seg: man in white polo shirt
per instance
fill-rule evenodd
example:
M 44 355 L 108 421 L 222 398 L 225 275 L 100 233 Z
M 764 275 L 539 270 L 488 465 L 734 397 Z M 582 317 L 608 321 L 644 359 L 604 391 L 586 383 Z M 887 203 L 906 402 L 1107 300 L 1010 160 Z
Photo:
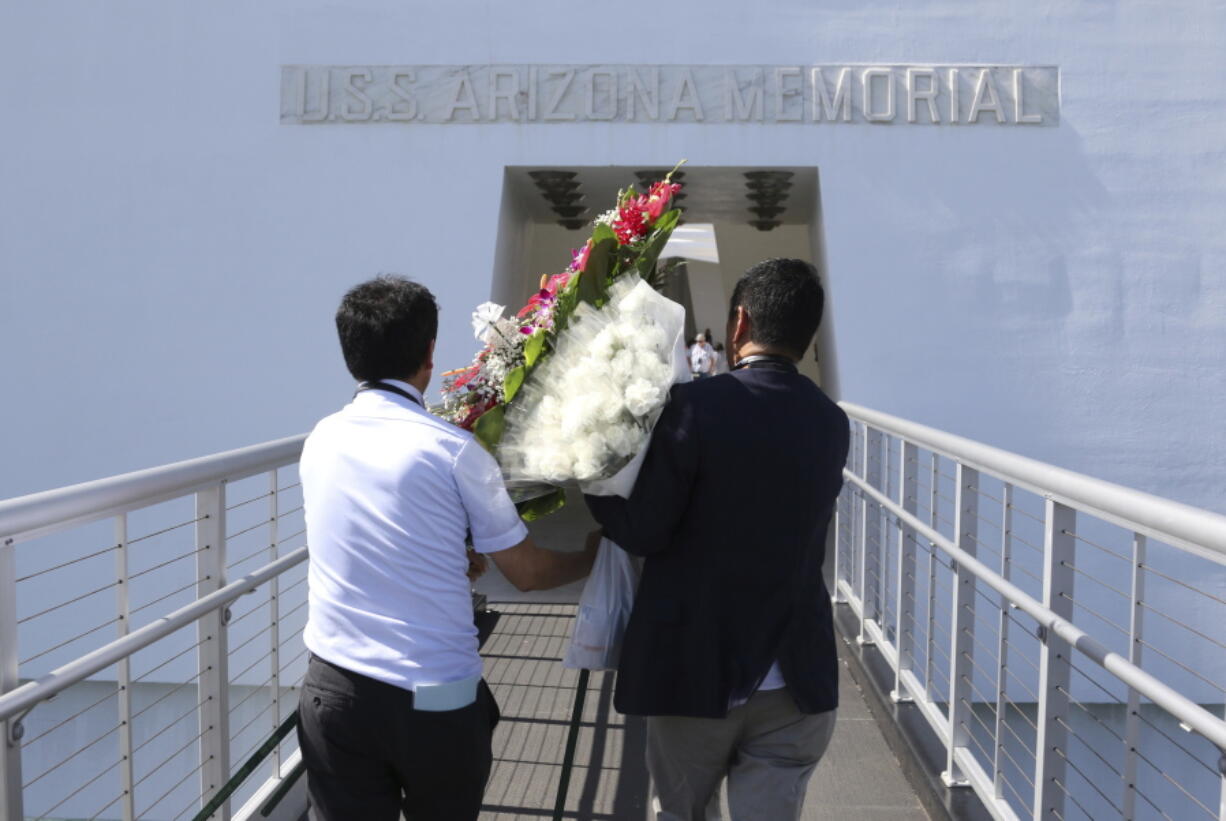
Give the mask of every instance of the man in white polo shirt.
M 335 318 L 346 365 L 360 384 L 352 403 L 318 423 L 304 446 L 300 467 L 309 547 L 309 616 L 303 638 L 312 655 L 300 699 L 299 742 L 307 769 L 311 819 L 433 819 L 476 819 L 492 760 L 490 737 L 499 713 L 482 675 L 469 583 L 489 553 L 502 573 L 520 590 L 547 589 L 582 577 L 590 571 L 595 548 L 569 553 L 544 550 L 532 542 L 505 490 L 498 464 L 470 434 L 427 413 L 422 396 L 431 376 L 438 310 L 428 289 L 404 278 L 385 276 L 354 287 L 343 300 Z

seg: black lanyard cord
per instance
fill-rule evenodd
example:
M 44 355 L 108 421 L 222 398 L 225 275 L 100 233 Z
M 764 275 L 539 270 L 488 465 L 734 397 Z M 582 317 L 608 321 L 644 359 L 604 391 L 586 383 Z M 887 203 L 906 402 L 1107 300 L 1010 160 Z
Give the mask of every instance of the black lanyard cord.
M 379 390 L 395 394 L 403 397 L 420 406 L 423 405 L 419 399 L 408 392 L 396 386 L 381 381 L 361 382 L 355 394 L 365 391 L 372 390 Z
M 733 370 L 763 368 L 767 368 L 785 371 L 797 372 L 797 367 L 792 360 L 784 356 L 765 354 L 758 354 L 745 357 L 741 359 L 733 366 Z

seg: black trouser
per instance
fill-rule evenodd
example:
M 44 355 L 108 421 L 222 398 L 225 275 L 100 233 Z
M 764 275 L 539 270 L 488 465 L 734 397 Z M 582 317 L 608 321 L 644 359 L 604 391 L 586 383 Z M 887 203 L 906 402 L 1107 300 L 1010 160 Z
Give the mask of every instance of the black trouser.
M 460 821 L 477 818 L 492 761 L 491 736 L 500 712 L 485 682 L 481 681 L 476 701 L 467 707 L 445 712 L 415 711 L 411 692 L 344 669 L 312 656 L 300 696 L 298 738 L 308 778 L 311 821 L 396 821 L 402 812 L 407 821 Z

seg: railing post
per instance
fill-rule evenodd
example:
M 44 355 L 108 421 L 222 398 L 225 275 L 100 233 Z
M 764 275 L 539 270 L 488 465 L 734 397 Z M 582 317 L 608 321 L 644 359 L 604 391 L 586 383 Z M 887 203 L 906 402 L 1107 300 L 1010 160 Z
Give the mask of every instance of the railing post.
M 993 753 L 993 777 L 995 796 L 999 799 L 1004 798 L 1004 787 L 1002 767 L 1002 758 L 1007 755 L 1004 749 L 1005 712 L 1007 707 L 1006 694 L 1007 679 L 1006 666 L 1010 621 L 1009 612 L 1010 604 L 1002 598 L 998 620 L 996 716 L 994 731 L 995 743 Z M 1011 581 L 1011 546 L 1013 485 L 1004 484 L 1001 501 L 1001 531 L 1000 550 L 1001 558 L 1000 573 L 1003 578 Z
M 120 808 L 124 821 L 132 821 L 136 817 L 134 805 L 133 747 L 131 675 L 130 656 L 126 656 L 116 664 L 118 698 L 120 775 L 122 794 Z M 117 583 L 116 588 L 117 627 L 118 637 L 123 637 L 131 631 L 128 555 L 128 530 L 127 513 L 117 515 L 115 522 L 116 560 Z
M 848 495 L 846 511 L 847 528 L 846 563 L 842 570 L 845 576 L 847 600 L 854 610 L 859 607 L 856 590 L 859 570 L 858 547 L 860 540 L 860 524 L 859 506 L 864 498 L 857 487 L 852 486 Z M 861 426 L 854 422 L 849 445 L 849 461 L 848 468 L 855 476 L 860 464 L 863 440 L 861 433 Z
M 1218 768 L 1220 776 L 1219 779 L 1219 819 L 1226 819 L 1226 750 L 1219 750 Z
M 876 527 L 878 535 L 877 553 L 879 577 L 881 573 L 880 552 L 881 548 L 880 507 L 862 494 L 860 528 L 861 549 L 859 559 L 859 593 L 861 601 L 860 629 L 857 639 L 859 645 L 868 645 L 873 643 L 866 629 L 869 618 L 880 625 L 880 598 L 876 594 L 870 606 L 867 569 L 869 550 L 868 534 L 871 527 Z M 863 437 L 862 474 L 868 484 L 875 488 L 880 486 L 881 471 L 880 462 L 882 435 L 865 424 Z M 876 464 L 869 458 L 872 453 L 877 453 L 878 460 Z
M 841 550 L 842 538 L 842 522 L 846 515 L 842 511 L 843 504 L 852 497 L 846 482 L 839 494 L 839 498 L 835 499 L 835 512 L 830 518 L 830 532 L 826 537 L 826 550 L 834 550 L 835 554 L 831 559 L 830 565 L 832 570 L 830 581 L 830 600 L 836 604 L 843 601 L 842 595 L 839 591 L 839 582 L 843 572 Z
M 279 726 L 281 721 L 280 665 L 279 656 L 280 633 L 279 626 L 280 601 L 279 596 L 279 576 L 275 576 L 268 583 L 270 630 L 270 643 L 272 718 L 273 729 Z M 277 468 L 270 471 L 270 512 L 269 561 L 276 561 L 279 547 L 279 481 Z M 277 744 L 271 757 L 272 763 L 272 778 L 278 778 L 281 772 L 281 744 Z
M 1129 641 L 1129 661 L 1140 668 L 1142 660 L 1142 641 L 1144 614 L 1143 609 L 1145 580 L 1144 566 L 1146 561 L 1147 539 L 1143 534 L 1134 533 L 1132 546 Z M 1125 741 L 1123 775 L 1123 799 L 1121 805 L 1121 815 L 1127 821 L 1135 819 L 1136 789 L 1138 761 L 1137 749 L 1140 739 L 1140 721 L 1139 712 L 1141 704 L 1140 694 L 1133 688 L 1129 686 L 1125 730 Z
M 926 701 L 932 702 L 932 674 L 934 667 L 934 643 L 937 563 L 936 558 L 936 544 L 929 543 L 927 562 L 927 600 L 925 642 L 925 673 L 924 684 Z M 929 517 L 929 526 L 938 531 L 939 519 L 938 513 L 939 493 L 938 481 L 940 477 L 939 458 L 935 452 L 930 452 Z
M 199 716 L 200 793 L 202 802 L 207 802 L 229 779 L 229 708 L 227 624 L 229 607 L 217 609 L 202 617 L 197 623 L 200 707 Z M 226 561 L 225 484 L 221 482 L 197 493 L 197 597 L 204 596 L 224 587 Z M 227 800 L 213 817 L 225 821 L 230 818 L 230 806 Z
M 15 539 L 0 535 L 0 695 L 19 686 L 18 624 L 17 620 Z M 22 770 L 20 739 L 22 732 L 21 717 L 12 717 L 0 724 L 3 736 L 0 740 L 0 817 L 11 819 L 23 819 Z
M 914 630 L 916 605 L 915 596 L 916 548 L 914 538 L 900 520 L 898 524 L 896 582 L 896 610 L 895 639 L 898 652 L 898 663 L 895 669 L 895 682 L 891 697 L 894 702 L 910 701 L 912 697 L 903 683 L 902 676 L 905 670 L 911 670 L 914 660 Z M 917 469 L 918 449 L 914 444 L 900 439 L 900 460 L 898 490 L 900 507 L 914 515 L 917 510 Z M 907 630 L 905 617 L 910 614 L 912 629 Z
M 876 504 L 877 549 L 876 553 L 877 579 L 875 598 L 878 630 L 887 645 L 893 644 L 897 651 L 897 638 L 891 634 L 894 628 L 894 624 L 887 624 L 888 614 L 888 597 L 893 591 L 889 589 L 888 581 L 889 559 L 889 520 L 890 516 L 884 507 Z M 880 434 L 881 443 L 877 450 L 879 457 L 878 461 L 879 489 L 888 496 L 890 467 L 889 463 L 890 445 L 890 435 Z
M 1067 720 L 1071 671 L 1069 643 L 1049 631 L 1041 630 L 1040 662 L 1037 723 L 1035 789 L 1033 816 L 1036 821 L 1051 821 L 1064 817 L 1066 770 L 1064 755 L 1067 747 L 1067 733 L 1064 724 Z M 1076 511 L 1049 498 L 1045 505 L 1043 605 L 1071 624 L 1073 604 Z
M 975 576 L 959 563 L 955 563 L 952 595 L 949 685 L 949 743 L 946 766 L 941 778 L 947 786 L 966 786 L 969 782 L 956 761 L 957 751 L 970 745 L 970 725 L 973 693 L 971 682 L 974 671 L 971 660 L 974 620 Z M 955 511 L 955 544 L 968 553 L 976 555 L 978 524 L 978 472 L 959 463 L 956 468 Z

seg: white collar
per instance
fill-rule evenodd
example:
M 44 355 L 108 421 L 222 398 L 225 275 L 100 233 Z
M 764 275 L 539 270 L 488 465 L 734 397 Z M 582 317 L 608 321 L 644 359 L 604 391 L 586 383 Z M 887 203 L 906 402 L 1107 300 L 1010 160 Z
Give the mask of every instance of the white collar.
M 422 407 L 425 407 L 424 397 L 421 391 L 413 385 L 401 380 L 388 378 L 374 380 L 375 381 L 382 382 L 400 388 L 416 398 Z M 385 391 L 380 391 L 385 396 L 395 396 Z M 363 393 L 369 393 L 372 391 L 363 391 Z

